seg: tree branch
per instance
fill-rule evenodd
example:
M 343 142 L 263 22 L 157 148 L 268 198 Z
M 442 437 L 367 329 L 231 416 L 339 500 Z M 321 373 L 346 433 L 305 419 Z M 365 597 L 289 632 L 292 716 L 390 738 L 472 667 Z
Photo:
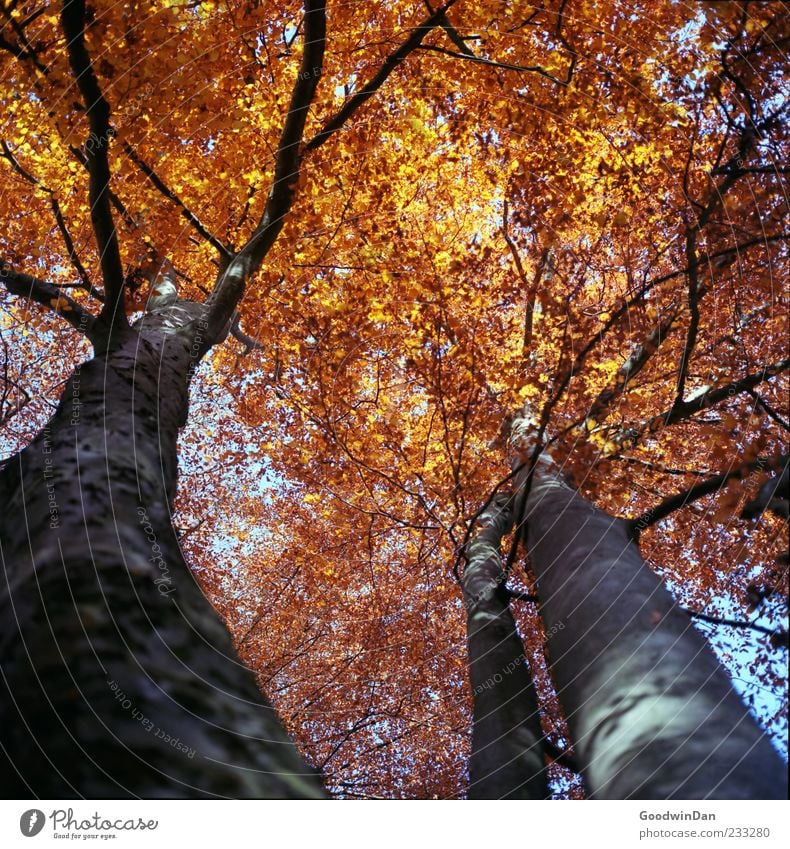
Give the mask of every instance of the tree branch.
M 611 458 L 632 465 L 638 465 L 642 467 L 661 474 L 677 476 L 691 476 L 701 478 L 713 473 L 709 471 L 705 472 L 689 469 L 682 469 L 669 467 L 645 461 L 638 458 L 630 457 L 619 455 L 615 455 Z
M 565 86 L 569 84 L 569 80 L 565 81 L 560 80 L 540 66 L 523 66 L 515 64 L 501 62 L 477 56 L 470 52 L 458 52 L 452 51 L 437 45 L 419 45 L 420 49 L 487 66 L 499 69 L 520 72 L 529 72 L 536 73 L 546 78 L 559 85 Z
M 133 230 L 139 229 L 139 223 L 112 189 L 108 187 L 108 194 L 111 203 L 123 220 L 127 227 Z M 75 146 L 70 146 L 69 150 L 75 158 L 87 171 L 88 169 L 88 159 L 84 152 Z
M 626 361 L 618 370 L 611 381 L 599 394 L 591 406 L 587 414 L 586 420 L 596 422 L 602 421 L 612 401 L 626 389 L 628 382 L 638 374 L 667 337 L 677 316 L 677 310 L 671 307 L 667 314 L 659 324 L 648 336 L 642 344 L 636 346 Z
M 741 514 L 742 519 L 755 519 L 762 515 L 767 508 L 787 520 L 790 511 L 790 458 L 786 455 L 779 459 L 778 464 L 774 466 L 780 473 L 764 482 L 757 494 L 745 507 Z
M 249 354 L 254 350 L 262 350 L 264 346 L 254 338 L 243 331 L 240 325 L 240 318 L 237 313 L 232 322 L 230 330 L 231 335 L 245 346 L 243 357 Z
M 746 392 L 755 400 L 755 406 L 761 408 L 768 416 L 785 430 L 790 431 L 790 423 L 785 420 L 757 393 L 751 389 L 747 389 Z
M 785 359 L 777 363 L 765 366 L 762 370 L 720 387 L 708 391 L 696 398 L 674 405 L 666 418 L 666 424 L 672 424 L 686 419 L 694 414 L 717 404 L 742 392 L 746 392 L 761 383 L 781 373 L 790 367 L 790 359 Z
M 0 331 L 0 344 L 4 353 L 0 361 L 0 427 L 2 427 L 30 403 L 31 399 L 30 393 L 22 385 L 20 381 L 23 373 L 23 367 L 18 371 L 19 380 L 14 380 L 9 373 L 10 355 L 8 343 Z
M 756 131 L 752 125 L 741 130 L 736 153 L 724 167 L 725 175 L 721 182 L 715 186 L 699 215 L 695 224 L 687 229 L 685 250 L 687 265 L 688 289 L 687 299 L 690 316 L 689 326 L 679 368 L 676 389 L 676 405 L 683 402 L 690 358 L 696 344 L 700 321 L 699 303 L 705 292 L 700 288 L 699 271 L 699 257 L 697 251 L 697 236 L 707 224 L 714 211 L 721 205 L 727 192 L 732 188 L 742 174 L 727 170 L 731 163 L 744 161 L 751 151 L 756 140 Z
M 686 609 L 686 611 L 691 617 L 707 623 L 737 628 L 753 630 L 760 633 L 773 637 L 787 637 L 787 633 L 779 629 L 774 629 L 751 622 L 719 617 L 706 614 Z
M 82 333 L 93 343 L 97 337 L 97 319 L 54 284 L 15 270 L 4 261 L 0 259 L 0 280 L 11 294 L 34 301 L 46 307 L 57 314 Z
M 28 50 L 15 45 L 5 39 L 0 31 L 0 49 L 8 52 L 16 58 L 20 60 L 31 60 L 35 59 L 35 54 L 31 54 Z
M 314 150 L 321 146 L 335 133 L 342 128 L 351 116 L 369 99 L 374 95 L 398 66 L 415 50 L 420 47 L 423 40 L 435 27 L 441 26 L 447 12 L 458 0 L 448 0 L 421 24 L 414 28 L 408 38 L 394 51 L 387 57 L 379 70 L 356 94 L 349 99 L 337 113 L 328 120 L 317 134 L 305 144 L 305 153 Z
M 696 345 L 700 320 L 699 302 L 701 298 L 701 293 L 699 287 L 699 276 L 698 272 L 699 260 L 696 249 L 696 240 L 697 232 L 696 228 L 690 228 L 686 236 L 686 252 L 688 285 L 687 290 L 687 301 L 690 317 L 685 344 L 681 357 L 675 391 L 676 404 L 682 402 L 684 397 L 685 387 L 691 355 Z
M 511 600 L 516 600 L 534 604 L 539 604 L 540 600 L 537 595 L 526 593 L 509 588 L 511 587 L 504 586 L 503 588 L 505 592 Z
M 708 389 L 687 401 L 673 403 L 671 408 L 640 423 L 636 427 L 622 428 L 611 438 L 621 446 L 629 445 L 633 446 L 645 432 L 656 432 L 661 428 L 687 420 L 696 413 L 714 406 L 743 392 L 747 392 L 759 384 L 781 373 L 790 367 L 790 358 L 780 362 L 766 366 L 760 371 L 714 389 Z
M 30 42 L 25 32 L 25 26 L 32 22 L 38 14 L 33 12 L 27 19 L 20 23 L 11 13 L 13 8 L 11 4 L 1 4 L 0 12 L 17 35 L 21 46 L 9 42 L 0 31 L 0 49 L 7 51 L 20 61 L 31 61 L 42 74 L 46 75 L 49 70 L 41 61 L 36 50 Z
M 637 293 L 623 302 L 619 307 L 612 312 L 603 326 L 579 351 L 570 367 L 563 372 L 554 392 L 543 408 L 537 435 L 534 461 L 540 453 L 543 436 L 554 408 L 569 386 L 573 376 L 579 373 L 588 355 L 620 319 L 625 315 L 651 291 L 664 283 L 688 273 L 689 268 L 685 267 L 653 278 L 644 282 Z M 705 269 L 711 269 L 711 260 L 726 258 L 752 247 L 790 239 L 790 233 L 782 232 L 752 239 L 730 248 L 720 250 L 707 255 Z
M 547 738 L 543 738 L 543 743 L 545 754 L 553 761 L 559 765 L 577 774 L 580 774 L 580 768 L 572 753 L 566 749 L 560 749 L 551 741 Z
M 59 231 L 63 239 L 68 254 L 74 268 L 81 280 L 81 288 L 100 301 L 104 301 L 104 295 L 98 290 L 94 288 L 76 250 L 74 242 L 66 224 L 59 202 L 53 190 L 42 184 L 40 180 L 25 169 L 18 160 L 5 140 L 0 140 L 2 155 L 19 175 L 29 183 L 47 193 L 50 198 L 50 205 Z
M 659 504 L 650 508 L 637 518 L 628 521 L 633 532 L 638 535 L 642 531 L 668 516 L 675 511 L 684 507 L 703 497 L 717 492 L 726 485 L 729 480 L 736 478 L 742 479 L 746 475 L 757 469 L 763 470 L 767 468 L 777 469 L 786 462 L 786 458 L 781 457 L 768 460 L 761 458 L 751 462 L 739 465 L 735 468 L 714 476 L 691 486 L 681 492 L 667 498 Z
M 526 301 L 525 310 L 524 333 L 522 348 L 522 357 L 526 357 L 532 342 L 535 301 L 535 297 L 543 276 L 551 249 L 547 247 L 543 250 L 539 264 L 535 271 L 534 279 L 530 285 L 517 246 L 509 233 L 508 210 L 508 202 L 505 198 L 503 208 L 503 233 L 505 241 L 515 263 L 517 272 L 524 288 Z
M 714 169 L 710 173 L 713 175 L 718 175 L 735 173 L 739 175 L 752 174 L 759 174 L 778 175 L 790 174 L 790 167 L 783 167 L 778 165 L 757 166 L 745 168 L 729 168 L 726 166 Z
M 460 52 L 468 56 L 476 56 L 455 28 L 451 24 L 447 15 L 443 13 L 440 21 L 440 25 L 450 39 L 458 48 Z
M 100 257 L 106 301 L 99 317 L 99 323 L 107 327 L 109 334 L 128 326 L 123 299 L 124 275 L 118 240 L 110 205 L 109 189 L 111 178 L 107 150 L 114 133 L 110 125 L 110 108 L 101 90 L 85 44 L 85 0 L 65 0 L 61 13 L 61 25 L 67 41 L 70 65 L 83 100 L 89 121 L 90 135 L 84 147 L 89 178 L 89 197 L 91 219 Z
M 150 165 L 137 153 L 129 142 L 124 139 L 123 148 L 127 155 L 146 176 L 155 188 L 167 199 L 180 208 L 181 214 L 194 228 L 199 234 L 215 248 L 223 259 L 227 261 L 233 254 L 232 250 L 206 228 L 195 213 L 190 210 L 179 196 L 169 188 Z
M 230 262 L 219 278 L 207 302 L 209 309 L 207 319 L 210 338 L 219 339 L 226 330 L 241 299 L 247 280 L 258 269 L 283 227 L 285 218 L 291 207 L 304 154 L 302 143 L 308 111 L 314 97 L 322 71 L 326 37 L 326 19 L 325 0 L 304 0 L 304 48 L 300 70 L 293 88 L 287 116 L 283 128 L 277 150 L 273 183 L 260 222 L 248 241 Z

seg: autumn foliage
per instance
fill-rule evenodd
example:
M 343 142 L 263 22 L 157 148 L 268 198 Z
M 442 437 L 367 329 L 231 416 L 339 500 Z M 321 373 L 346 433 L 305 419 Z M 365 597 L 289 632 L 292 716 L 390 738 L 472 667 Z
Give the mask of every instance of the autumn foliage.
M 92 133 L 68 57 L 57 5 L 2 0 L 0 24 L 0 258 L 6 287 L 0 286 L 0 447 L 6 455 L 24 445 L 48 417 L 69 372 L 90 350 L 76 327 L 79 309 L 98 315 L 107 294 L 89 206 L 87 156 L 104 153 L 111 173 L 108 196 L 123 262 L 125 313 L 143 311 L 163 258 L 173 264 L 181 298 L 203 301 L 234 253 L 247 243 L 265 212 L 294 83 L 301 73 L 316 77 L 283 230 L 249 281 L 229 338 L 210 352 L 193 379 L 191 417 L 182 434 L 177 524 L 187 557 L 294 739 L 339 797 L 463 797 L 470 735 L 464 608 L 458 581 L 469 522 L 507 474 L 510 417 L 528 401 L 537 412 L 543 440 L 586 497 L 612 515 L 640 520 L 642 553 L 690 612 L 762 626 L 761 631 L 698 621 L 775 740 L 785 737 L 787 559 L 783 519 L 773 510 L 742 512 L 787 462 L 788 295 L 786 79 L 787 15 L 782 3 L 571 0 L 446 2 L 328 3 L 323 65 L 305 71 L 303 10 L 299 2 L 92 2 L 87 8 L 86 44 L 111 117 L 106 135 Z M 535 603 L 512 602 L 538 687 L 544 731 L 558 751 L 571 747 L 543 653 L 544 636 Z M 550 770 L 557 795 L 581 795 L 579 777 L 557 764 Z M 45 299 L 20 297 L 19 273 L 45 279 L 53 288 Z M 520 552 L 511 558 L 511 587 L 532 592 L 529 564 Z M 667 499 L 719 475 L 718 483 L 658 511 Z

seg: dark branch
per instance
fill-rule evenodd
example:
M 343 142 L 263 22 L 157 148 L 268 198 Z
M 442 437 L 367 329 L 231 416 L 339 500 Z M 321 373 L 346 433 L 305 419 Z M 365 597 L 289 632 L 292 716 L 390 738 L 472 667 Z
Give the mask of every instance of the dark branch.
M 285 218 L 292 204 L 304 152 L 301 148 L 308 111 L 313 100 L 322 71 L 326 37 L 326 19 L 325 0 L 306 0 L 304 7 L 304 48 L 300 70 L 293 88 L 287 115 L 277 149 L 273 182 L 261 220 L 248 241 L 231 261 L 219 278 L 209 299 L 208 331 L 212 339 L 219 339 L 225 333 L 243 294 L 247 280 L 258 269 L 283 227 Z
M 453 51 L 434 45 L 419 45 L 420 49 L 437 53 L 459 59 L 499 69 L 517 72 L 529 72 L 536 73 L 546 78 L 559 85 L 568 85 L 569 81 L 560 80 L 540 66 L 523 66 L 515 64 L 501 62 L 477 56 L 475 54 L 467 52 L 462 53 Z
M 599 344 L 613 327 L 638 303 L 642 302 L 647 294 L 662 284 L 688 273 L 689 268 L 685 267 L 653 278 L 644 282 L 637 293 L 623 302 L 617 309 L 613 311 L 601 329 L 580 349 L 571 366 L 562 373 L 554 392 L 544 406 L 537 435 L 535 452 L 531 462 L 535 463 L 540 452 L 544 434 L 554 409 L 569 386 L 573 376 L 579 373 L 588 355 Z M 706 258 L 708 262 L 699 269 L 711 270 L 711 260 L 728 258 L 752 247 L 790 239 L 790 233 L 782 232 L 752 239 L 740 244 L 708 254 Z
M 753 390 L 750 389 L 746 392 L 755 400 L 755 406 L 763 410 L 768 416 L 785 430 L 790 431 L 790 423 L 783 419 L 776 410 L 767 403 L 764 398 Z
M 114 133 L 110 125 L 110 107 L 102 93 L 85 44 L 85 0 L 65 0 L 61 13 L 61 25 L 67 41 L 70 65 L 82 97 L 89 120 L 90 134 L 84 148 L 89 178 L 89 196 L 91 219 L 100 257 L 106 300 L 98 321 L 111 332 L 128 326 L 123 299 L 124 275 L 117 235 L 110 205 L 109 189 L 111 178 L 108 156 L 108 147 Z
M 15 270 L 5 262 L 0 259 L 0 280 L 11 294 L 34 301 L 46 307 L 57 314 L 82 333 L 93 343 L 96 338 L 96 318 L 54 284 Z
M 9 42 L 0 31 L 0 49 L 7 51 L 19 60 L 32 62 L 40 72 L 46 75 L 49 69 L 41 61 L 36 50 L 27 37 L 25 27 L 44 11 L 34 12 L 23 21 L 19 21 L 12 15 L 13 5 L 9 3 L 8 5 L 0 5 L 0 12 L 14 31 L 19 39 L 19 45 Z
M 19 175 L 29 183 L 39 188 L 50 196 L 50 204 L 59 231 L 63 239 L 69 257 L 81 281 L 81 288 L 99 300 L 104 302 L 104 295 L 92 286 L 88 275 L 77 252 L 73 239 L 65 221 L 59 202 L 53 190 L 42 184 L 40 180 L 25 169 L 17 159 L 5 140 L 1 140 L 0 145 L 2 155 Z
M 787 637 L 787 633 L 779 629 L 774 629 L 752 622 L 719 617 L 689 610 L 685 610 L 692 618 L 712 624 L 751 630 L 773 637 Z
M 790 468 L 788 455 L 779 459 L 779 465 L 774 467 L 779 469 L 779 474 L 763 483 L 756 497 L 746 505 L 740 517 L 746 519 L 754 519 L 762 515 L 765 510 L 769 509 L 786 520 L 790 512 Z
M 112 189 L 108 188 L 108 194 L 111 203 L 123 220 L 127 227 L 131 230 L 135 230 L 139 229 L 139 223 Z M 87 171 L 88 169 L 88 159 L 84 152 L 76 146 L 70 146 L 69 150 L 75 158 Z
M 167 199 L 180 208 L 182 216 L 193 225 L 195 230 L 219 252 L 220 256 L 226 260 L 232 256 L 232 250 L 206 228 L 195 213 L 190 210 L 179 196 L 167 186 L 155 171 L 134 149 L 128 141 L 123 141 L 123 148 L 127 155 L 146 176 L 155 188 Z
M 632 380 L 643 368 L 667 337 L 677 316 L 676 308 L 671 307 L 661 322 L 648 336 L 642 344 L 636 346 L 628 358 L 615 374 L 612 380 L 599 394 L 591 406 L 587 414 L 587 419 L 597 422 L 603 421 L 607 410 L 616 397 L 626 390 L 628 382 Z
M 756 132 L 752 126 L 742 129 L 739 139 L 736 153 L 725 166 L 725 176 L 714 188 L 699 215 L 695 224 L 687 230 L 685 249 L 687 264 L 688 292 L 687 299 L 690 317 L 686 340 L 680 363 L 676 388 L 676 404 L 682 404 L 691 355 L 696 345 L 700 321 L 699 303 L 705 291 L 700 287 L 699 270 L 699 256 L 697 252 L 697 237 L 708 222 L 716 209 L 721 205 L 726 195 L 742 175 L 733 171 L 727 171 L 728 166 L 736 162 L 741 163 L 748 157 L 756 140 Z
M 761 383 L 787 370 L 790 366 L 790 358 L 780 362 L 766 366 L 760 371 L 714 389 L 706 389 L 687 401 L 675 402 L 671 408 L 631 427 L 625 427 L 612 434 L 612 440 L 621 446 L 633 446 L 645 432 L 658 432 L 663 427 L 686 421 L 699 412 L 712 407 L 721 402 L 733 398 L 739 394 L 748 392 Z
M 15 45 L 5 39 L 0 32 L 0 49 L 10 53 L 18 59 L 23 60 L 34 59 L 36 56 L 25 49 Z
M 564 767 L 575 773 L 580 773 L 580 768 L 572 753 L 567 750 L 560 749 L 552 742 L 548 738 L 544 738 L 543 743 L 545 754 L 553 761 L 559 765 Z
M 630 465 L 638 465 L 642 467 L 661 474 L 677 476 L 691 476 L 699 478 L 713 474 L 710 471 L 706 472 L 690 469 L 684 469 L 668 467 L 642 460 L 638 458 L 622 456 L 623 455 L 613 455 L 612 459 L 624 462 Z
M 450 39 L 456 46 L 460 52 L 468 56 L 476 56 L 466 43 L 465 39 L 461 37 L 457 30 L 453 26 L 444 12 L 440 21 L 440 25 Z
M 768 165 L 764 166 L 757 166 L 745 168 L 728 168 L 725 166 L 715 169 L 710 172 L 712 175 L 735 174 L 739 176 L 747 174 L 758 174 L 779 175 L 790 174 L 790 168 L 777 165 Z
M 720 490 L 731 480 L 736 478 L 741 479 L 755 470 L 780 469 L 786 464 L 787 458 L 779 457 L 769 460 L 763 458 L 747 463 L 739 465 L 735 468 L 714 476 L 691 486 L 681 492 L 667 498 L 659 504 L 647 510 L 639 517 L 628 521 L 632 530 L 637 535 L 646 528 L 665 518 L 677 510 L 687 506 L 697 500 Z M 774 485 L 769 500 L 777 486 Z M 778 479 L 772 479 L 769 483 Z
M 690 228 L 686 236 L 686 252 L 688 285 L 687 290 L 687 303 L 690 316 L 686 339 L 681 357 L 676 385 L 675 396 L 676 402 L 683 402 L 685 387 L 691 355 L 696 345 L 700 321 L 699 304 L 701 297 L 699 282 L 699 259 L 696 249 L 697 229 Z
M 516 600 L 535 604 L 539 604 L 540 600 L 537 595 L 526 593 L 512 589 L 506 586 L 503 589 L 511 600 Z
M 790 366 L 790 359 L 786 359 L 777 363 L 765 366 L 762 370 L 730 383 L 712 390 L 697 399 L 683 403 L 677 413 L 670 414 L 668 422 L 670 424 L 688 417 L 692 414 L 715 405 L 728 398 L 751 389 L 755 386 L 787 370 Z
M 231 325 L 230 333 L 235 339 L 243 344 L 245 348 L 243 355 L 245 356 L 249 354 L 254 350 L 261 350 L 264 346 L 254 338 L 243 331 L 240 325 L 240 318 L 237 313 Z
M 424 38 L 437 26 L 441 26 L 447 12 L 458 0 L 449 0 L 412 31 L 408 38 L 394 51 L 387 57 L 379 70 L 357 93 L 348 100 L 338 112 L 327 121 L 321 129 L 305 146 L 305 152 L 315 150 L 326 142 L 330 136 L 342 128 L 353 114 L 369 99 L 377 92 L 392 73 L 413 51 L 420 47 Z
M 508 202 L 505 198 L 503 212 L 503 233 L 506 243 L 515 263 L 517 272 L 524 288 L 526 301 L 525 310 L 524 333 L 522 348 L 522 356 L 526 357 L 531 345 L 533 329 L 535 302 L 535 297 L 541 282 L 550 252 L 550 248 L 545 248 L 542 253 L 541 258 L 535 273 L 532 283 L 528 280 L 518 249 L 509 232 L 508 211 Z

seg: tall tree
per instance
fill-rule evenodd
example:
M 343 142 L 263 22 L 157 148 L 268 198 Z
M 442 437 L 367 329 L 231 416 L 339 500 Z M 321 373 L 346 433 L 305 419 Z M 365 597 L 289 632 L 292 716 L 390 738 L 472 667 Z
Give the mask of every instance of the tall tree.
M 513 438 L 519 453 L 519 481 L 524 489 L 522 531 L 527 538 L 547 633 L 551 673 L 569 724 L 577 758 L 591 796 L 603 798 L 787 798 L 786 766 L 752 719 L 711 650 L 639 554 L 636 524 L 611 517 L 582 498 L 568 482 L 549 454 L 539 457 L 530 476 L 527 472 L 538 423 L 527 410 L 513 422 Z
M 468 546 L 463 581 L 464 599 L 467 610 L 468 652 L 473 701 L 473 730 L 469 768 L 470 778 L 469 798 L 509 798 L 542 799 L 548 795 L 543 739 L 537 699 L 522 645 L 510 608 L 510 599 L 506 590 L 500 552 L 502 539 L 513 525 L 512 498 L 506 494 L 495 498 L 483 510 L 478 520 L 480 528 Z
M 90 134 L 78 156 L 88 173 L 90 217 L 101 265 L 103 307 L 96 317 L 51 284 L 3 265 L 1 278 L 10 292 L 48 303 L 88 337 L 97 353 L 68 380 L 56 412 L 31 444 L 3 466 L 2 474 L 4 594 L 2 751 L 5 758 L 3 789 L 6 796 L 136 796 L 321 797 L 321 783 L 301 758 L 233 649 L 230 637 L 191 575 L 181 553 L 170 516 L 176 489 L 178 431 L 187 419 L 189 381 L 201 357 L 228 334 L 247 281 L 274 242 L 291 201 L 305 119 L 320 75 L 325 39 L 325 3 L 306 3 L 304 23 L 305 48 L 279 145 L 273 185 L 261 221 L 240 251 L 224 253 L 215 288 L 204 303 L 178 298 L 176 273 L 171 261 L 154 257 L 148 268 L 149 295 L 142 318 L 129 325 L 124 301 L 125 277 L 114 220 L 108 149 L 116 134 L 86 43 L 86 2 L 66 0 L 59 16 L 70 68 L 82 98 Z M 8 148 L 7 159 L 25 179 L 32 180 Z
M 547 449 L 598 511 L 639 524 L 644 558 L 711 641 L 775 742 L 782 739 L 787 577 L 776 493 L 787 434 L 786 126 L 782 95 L 786 35 L 782 4 L 553 0 L 527 8 L 497 2 L 387 3 L 371 9 L 320 3 L 156 2 L 139 5 L 3 3 L 0 35 L 2 214 L 2 448 L 10 457 L 3 468 L 4 684 L 12 697 L 2 743 L 23 774 L 13 792 L 178 795 L 317 795 L 321 790 L 250 683 L 202 591 L 229 625 L 238 653 L 332 793 L 345 796 L 543 795 L 580 796 L 579 768 L 594 795 L 622 792 L 595 771 L 601 750 L 588 747 L 549 670 L 559 635 L 542 618 L 547 584 L 537 562 L 520 562 L 522 504 L 515 507 L 516 535 L 504 536 L 511 515 L 477 514 L 506 476 L 512 416 L 529 401 L 538 419 L 531 464 Z M 500 541 L 510 546 L 495 593 L 477 599 L 475 558 L 495 577 Z M 512 667 L 498 698 L 481 684 Z

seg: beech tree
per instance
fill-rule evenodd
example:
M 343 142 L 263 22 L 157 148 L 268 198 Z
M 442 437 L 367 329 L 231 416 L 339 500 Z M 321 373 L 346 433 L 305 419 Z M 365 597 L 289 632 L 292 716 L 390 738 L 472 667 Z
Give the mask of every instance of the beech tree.
M 615 519 L 580 497 L 549 453 L 537 451 L 534 463 L 528 455 L 541 445 L 532 441 L 540 425 L 527 410 L 512 422 L 517 453 L 517 493 L 497 507 L 471 545 L 464 588 L 481 587 L 470 603 L 470 660 L 472 683 L 491 693 L 487 699 L 475 688 L 475 734 L 509 709 L 512 718 L 494 733 L 473 740 L 470 768 L 471 786 L 487 798 L 545 798 L 542 736 L 530 681 L 514 684 L 513 670 L 524 663 L 515 624 L 506 612 L 508 600 L 498 549 L 507 526 L 517 516 L 522 533 L 531 535 L 530 558 L 539 591 L 541 614 L 547 633 L 552 675 L 568 720 L 579 766 L 592 796 L 606 798 L 785 798 L 784 765 L 735 693 L 723 669 L 689 620 L 639 555 L 637 537 L 641 524 Z M 476 617 L 485 619 L 485 629 L 500 631 L 483 655 L 487 676 L 474 649 L 479 639 Z M 513 735 L 531 717 L 532 734 Z M 489 765 L 475 782 L 476 760 Z M 491 609 L 490 598 L 499 597 L 501 610 Z
M 787 305 L 785 18 L 782 3 L 675 3 L 550 0 L 526 6 L 473 0 L 359 6 L 319 2 L 12 3 L 0 20 L 2 340 L 2 548 L 3 792 L 15 796 L 441 797 L 777 797 L 785 793 L 781 756 L 786 629 Z M 753 710 L 736 696 L 721 661 Z

